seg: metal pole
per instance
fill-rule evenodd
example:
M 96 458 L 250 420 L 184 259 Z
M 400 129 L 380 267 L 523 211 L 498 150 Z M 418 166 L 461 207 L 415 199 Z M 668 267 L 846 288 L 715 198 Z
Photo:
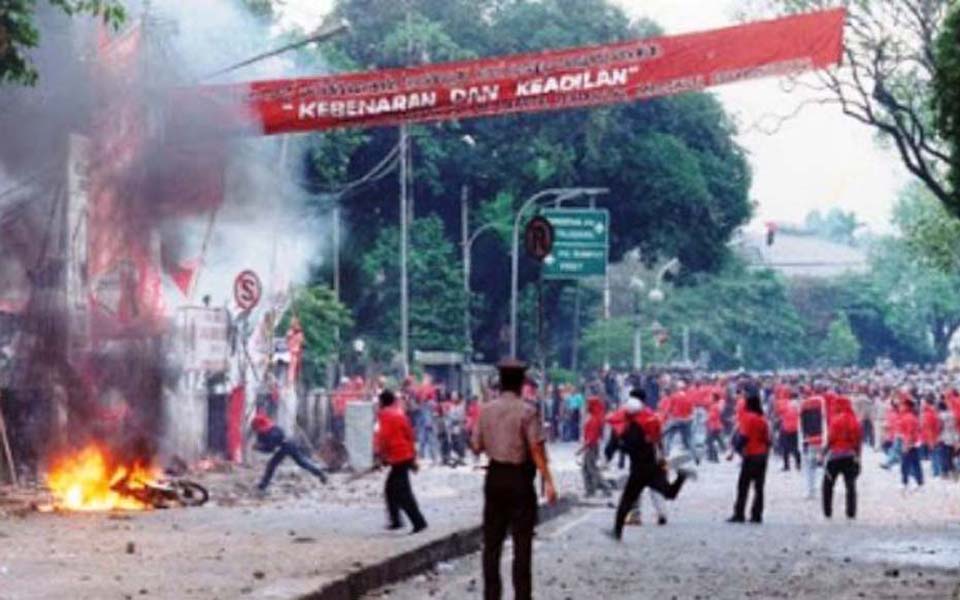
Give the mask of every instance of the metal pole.
M 684 363 L 688 365 L 690 362 L 690 335 L 689 326 L 683 326 L 683 357 Z
M 469 233 L 469 208 L 468 204 L 469 192 L 469 187 L 465 183 L 461 189 L 461 223 L 462 245 L 462 254 L 464 277 L 464 313 L 463 317 L 465 364 L 472 363 L 471 301 L 471 289 L 470 285 L 471 275 L 471 263 Z
M 550 195 L 562 194 L 563 190 L 549 189 L 540 192 L 529 198 L 521 207 L 516 216 L 513 231 L 511 263 L 511 293 L 510 316 L 510 357 L 517 358 L 517 323 L 518 289 L 519 251 L 519 228 L 523 215 L 530 206 L 539 200 Z
M 341 297 L 340 246 L 341 230 L 339 199 L 337 197 L 337 203 L 334 207 L 332 216 L 333 220 L 333 289 L 336 300 L 339 304 Z M 330 383 L 331 388 L 335 387 L 341 375 L 340 362 L 341 331 L 339 325 L 334 330 L 335 338 L 335 350 L 334 373 L 333 379 Z
M 572 346 L 571 369 L 572 373 L 577 373 L 579 364 L 579 347 L 581 320 L 581 289 L 580 280 L 578 279 L 575 284 L 574 311 L 573 333 Z
M 409 377 L 409 329 L 408 264 L 409 225 L 408 198 L 408 155 L 407 150 L 408 138 L 407 125 L 401 125 L 400 130 L 400 238 L 400 268 L 401 272 L 400 291 L 402 373 L 404 378 Z
M 519 227 L 523 216 L 529 207 L 545 197 L 552 196 L 557 196 L 556 201 L 561 202 L 580 195 L 595 195 L 609 192 L 606 188 L 553 188 L 539 192 L 528 199 L 521 207 L 516 215 L 513 230 L 511 264 L 511 293 L 510 316 L 510 357 L 517 358 L 517 330 L 519 259 Z
M 634 323 L 633 352 L 633 370 L 638 373 L 642 370 L 642 331 L 641 316 L 639 308 L 639 294 L 636 294 L 635 300 Z

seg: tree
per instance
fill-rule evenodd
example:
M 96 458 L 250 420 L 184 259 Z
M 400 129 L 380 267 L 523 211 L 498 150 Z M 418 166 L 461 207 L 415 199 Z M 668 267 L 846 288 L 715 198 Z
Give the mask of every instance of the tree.
M 960 327 L 960 276 L 956 273 L 948 274 L 918 258 L 903 239 L 889 238 L 877 242 L 871 258 L 874 287 L 887 304 L 887 322 L 901 337 L 918 339 L 916 343 L 928 345 L 932 349 L 935 360 L 942 361 L 947 358 L 950 340 Z
M 949 14 L 936 43 L 935 56 L 936 69 L 934 91 L 934 108 L 937 126 L 942 136 L 948 143 L 951 151 L 950 181 L 955 198 L 960 192 L 960 5 L 956 5 Z
M 410 229 L 409 274 L 410 306 L 410 349 L 425 351 L 460 351 L 464 349 L 463 322 L 464 295 L 462 281 L 462 264 L 454 247 L 444 236 L 442 222 L 434 216 L 415 220 Z M 400 332 L 399 249 L 399 229 L 394 227 L 383 230 L 372 249 L 365 254 L 362 267 L 366 287 L 370 292 L 357 312 L 357 334 L 371 341 L 371 353 L 376 360 L 387 361 L 399 350 Z
M 838 105 L 844 114 L 875 129 L 878 134 L 894 144 L 904 165 L 934 196 L 956 213 L 960 213 L 960 199 L 956 189 L 951 190 L 943 176 L 950 161 L 944 138 L 934 125 L 930 109 L 937 70 L 936 56 L 938 35 L 943 30 L 947 12 L 954 0 L 845 0 L 841 3 L 848 9 L 843 64 L 839 69 L 818 72 L 809 77 L 794 78 L 797 88 L 812 91 L 816 96 L 808 102 Z M 754 0 L 751 16 L 789 14 L 831 8 L 838 3 L 834 0 Z
M 521 202 L 544 187 L 603 185 L 612 191 L 597 204 L 612 211 L 611 260 L 639 246 L 652 261 L 679 256 L 689 271 L 718 269 L 722 264 L 728 238 L 750 218 L 749 190 L 751 175 L 744 151 L 735 141 L 735 127 L 717 100 L 709 94 L 690 94 L 620 106 L 470 120 L 411 127 L 414 182 L 412 193 L 417 216 L 437 215 L 451 240 L 459 233 L 460 213 L 457 201 L 463 184 L 469 186 L 472 214 L 511 223 Z M 365 69 L 459 58 L 492 56 L 638 38 L 660 32 L 648 22 L 633 23 L 607 0 L 547 0 L 540 2 L 489 0 L 338 0 L 335 14 L 353 23 L 352 33 L 324 45 L 324 51 L 343 58 L 344 68 Z M 353 190 L 343 212 L 351 237 L 344 267 L 344 296 L 351 305 L 368 305 L 369 290 L 354 283 L 362 280 L 362 257 L 375 245 L 382 229 L 394 227 L 398 220 L 397 179 L 390 175 Z M 474 319 L 478 330 L 477 348 L 493 361 L 509 304 L 509 249 L 490 235 L 474 246 L 474 288 L 482 290 L 483 300 Z M 364 140 L 348 156 L 319 143 L 313 161 L 318 166 L 347 164 L 346 171 L 310 169 L 306 175 L 318 189 L 329 189 L 361 178 L 397 148 L 397 130 L 382 128 L 364 132 Z M 521 288 L 535 282 L 537 264 L 524 258 L 521 262 Z M 548 320 L 557 321 L 558 300 L 566 283 L 548 294 Z M 469 134 L 476 143 L 470 147 L 462 141 Z M 487 223 L 478 217 L 475 226 Z
M 847 315 L 841 312 L 830 325 L 826 338 L 820 348 L 819 355 L 819 362 L 825 366 L 832 367 L 848 367 L 857 364 L 860 352 L 860 344 L 853 332 Z
M 34 85 L 39 75 L 27 54 L 28 50 L 37 47 L 41 40 L 40 30 L 37 25 L 37 0 L 7 0 L 0 8 L 0 84 L 8 83 Z M 50 5 L 59 9 L 69 15 L 87 14 L 99 17 L 108 25 L 118 27 L 125 20 L 126 13 L 121 0 L 46 0 Z
M 695 275 L 669 290 L 662 304 L 641 303 L 640 322 L 643 332 L 643 353 L 646 364 L 668 362 L 682 358 L 682 330 L 689 327 L 691 359 L 695 360 L 703 353 L 710 356 L 710 368 L 727 369 L 742 367 L 753 369 L 783 368 L 807 365 L 810 353 L 806 349 L 806 335 L 798 314 L 788 300 L 785 283 L 773 271 L 749 271 L 744 265 L 731 261 L 719 273 Z M 596 320 L 585 334 L 585 356 L 588 366 L 598 367 L 608 349 L 614 365 L 631 365 L 634 325 L 633 315 L 617 315 L 608 323 Z M 658 323 L 669 333 L 664 345 L 654 344 L 653 323 Z
M 327 285 L 315 285 L 298 290 L 290 307 L 281 319 L 277 334 L 284 335 L 289 329 L 291 317 L 295 316 L 299 318 L 303 329 L 308 352 L 319 359 L 325 359 L 335 354 L 337 350 L 335 335 L 336 329 L 347 329 L 353 325 L 349 312 L 335 297 L 333 291 Z
M 902 195 L 894 210 L 893 222 L 901 233 L 905 242 L 915 259 L 946 273 L 960 273 L 960 221 L 951 217 L 947 210 L 921 186 L 916 185 L 908 188 Z
M 335 298 L 333 290 L 325 285 L 315 285 L 298 290 L 290 307 L 281 320 L 276 333 L 282 338 L 289 330 L 293 315 L 299 318 L 304 334 L 305 341 L 304 356 L 305 372 L 313 382 L 320 381 L 323 366 L 336 355 L 339 349 L 336 334 L 338 330 L 346 331 L 353 326 L 353 321 L 347 309 Z

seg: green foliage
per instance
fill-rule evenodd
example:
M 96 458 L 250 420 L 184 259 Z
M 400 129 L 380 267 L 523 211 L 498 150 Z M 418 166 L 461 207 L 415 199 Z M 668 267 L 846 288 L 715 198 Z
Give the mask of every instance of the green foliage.
M 927 265 L 941 270 L 947 273 L 960 273 L 960 221 L 954 218 L 923 186 L 913 185 L 906 190 L 895 207 L 893 219 L 913 257 Z
M 824 215 L 818 210 L 814 210 L 807 214 L 802 228 L 786 226 L 782 228 L 782 232 L 803 235 L 811 235 L 823 239 L 846 245 L 856 245 L 855 234 L 860 225 L 854 212 L 846 212 L 838 208 L 833 208 Z
M 8 83 L 34 85 L 39 75 L 26 53 L 31 49 L 37 47 L 40 42 L 40 33 L 37 23 L 37 0 L 5 0 L 0 6 L 0 85 Z M 47 0 L 48 4 L 57 8 L 70 16 L 86 14 L 101 18 L 107 25 L 117 28 L 127 16 L 121 0 Z
M 752 210 L 748 198 L 751 175 L 745 155 L 734 139 L 735 128 L 719 102 L 709 94 L 690 94 L 621 106 L 441 123 L 411 127 L 415 204 L 418 215 L 437 215 L 450 239 L 458 235 L 460 224 L 459 198 L 462 185 L 470 186 L 473 228 L 493 222 L 502 240 L 509 241 L 515 212 L 526 198 L 546 187 L 601 186 L 611 188 L 611 195 L 599 199 L 599 206 L 612 210 L 611 255 L 613 261 L 639 245 L 651 261 L 679 256 L 689 271 L 718 269 L 727 253 L 725 243 L 737 227 L 748 221 Z M 368 69 L 472 57 L 496 56 L 637 38 L 657 32 L 650 23 L 633 24 L 610 0 L 545 0 L 541 2 L 490 0 L 338 0 L 335 16 L 352 22 L 352 32 L 325 45 L 324 53 L 352 69 Z M 370 306 L 371 289 L 348 281 L 364 272 L 364 255 L 376 244 L 382 230 L 394 227 L 398 220 L 396 177 L 386 177 L 352 194 L 343 211 L 351 239 L 346 258 L 344 298 L 353 306 Z M 492 361 L 502 350 L 501 330 L 509 315 L 509 246 L 484 235 L 474 247 L 473 286 L 483 295 L 473 319 L 477 327 L 476 348 Z M 362 177 L 397 145 L 396 129 L 375 129 L 344 143 L 333 138 L 316 143 L 308 176 L 319 189 L 327 189 Z M 565 283 L 549 292 L 547 321 L 558 325 L 566 308 L 559 300 Z M 535 263 L 521 259 L 521 289 L 538 277 Z M 464 144 L 463 136 L 470 135 L 476 145 Z
M 829 326 L 827 335 L 820 347 L 819 352 L 818 363 L 828 367 L 848 367 L 857 364 L 861 347 L 852 329 L 847 315 L 842 311 Z
M 937 127 L 942 137 L 949 145 L 951 153 L 950 162 L 950 183 L 952 188 L 954 203 L 952 207 L 954 213 L 960 212 L 960 4 L 955 4 L 952 9 L 936 42 L 935 57 L 936 71 L 934 82 L 933 104 Z
M 299 317 L 305 340 L 304 357 L 305 373 L 312 384 L 322 380 L 323 366 L 337 354 L 339 350 L 336 336 L 338 330 L 345 331 L 353 326 L 353 321 L 346 307 L 336 299 L 333 290 L 323 284 L 297 290 L 290 308 L 281 318 L 275 334 L 280 337 L 286 336 L 293 316 Z
M 687 284 L 669 289 L 664 302 L 658 305 L 646 303 L 641 306 L 640 321 L 643 333 L 643 358 L 645 364 L 663 364 L 682 359 L 682 329 L 688 326 L 690 333 L 690 358 L 696 361 L 702 354 L 709 356 L 710 368 L 727 369 L 738 368 L 765 369 L 806 365 L 809 357 L 805 344 L 805 333 L 798 315 L 788 299 L 784 282 L 771 271 L 750 271 L 734 262 L 718 273 L 696 275 Z M 614 365 L 625 366 L 632 364 L 633 333 L 636 322 L 632 316 L 594 323 L 585 334 L 585 359 L 590 366 L 599 367 L 608 348 Z M 653 322 L 659 323 L 668 333 L 668 340 L 660 347 L 654 341 Z
M 410 305 L 410 351 L 460 351 L 464 349 L 463 322 L 464 297 L 462 279 L 462 265 L 457 251 L 444 235 L 442 224 L 436 216 L 416 220 L 410 229 L 409 275 Z M 372 249 L 364 255 L 362 270 L 369 294 L 358 313 L 356 334 L 371 342 L 371 354 L 378 361 L 388 361 L 399 351 L 400 329 L 400 291 L 399 228 L 392 227 L 383 230 Z

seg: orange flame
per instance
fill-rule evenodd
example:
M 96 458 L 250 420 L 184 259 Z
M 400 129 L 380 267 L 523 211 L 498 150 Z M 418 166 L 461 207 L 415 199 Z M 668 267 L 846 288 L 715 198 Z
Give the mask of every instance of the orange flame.
M 47 474 L 47 484 L 55 498 L 54 507 L 62 510 L 79 511 L 145 510 L 152 507 L 131 496 L 123 494 L 113 488 L 126 478 L 128 487 L 132 489 L 143 488 L 145 482 L 155 481 L 157 473 L 150 468 L 140 463 L 123 466 L 112 466 L 107 453 L 96 445 L 91 445 L 75 454 L 63 457 L 54 464 Z

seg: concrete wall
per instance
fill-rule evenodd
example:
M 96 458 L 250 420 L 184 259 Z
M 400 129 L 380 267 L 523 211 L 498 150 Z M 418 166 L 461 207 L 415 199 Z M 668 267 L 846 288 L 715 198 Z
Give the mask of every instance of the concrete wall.
M 349 402 L 346 407 L 345 420 L 345 444 L 349 457 L 350 466 L 356 471 L 361 471 L 369 469 L 373 466 L 373 440 L 375 415 L 373 402 L 365 401 Z
M 183 376 L 175 389 L 165 389 L 163 400 L 163 437 L 160 449 L 168 456 L 178 456 L 189 463 L 198 460 L 205 454 L 207 437 L 208 401 L 202 374 L 196 373 L 188 373 Z

